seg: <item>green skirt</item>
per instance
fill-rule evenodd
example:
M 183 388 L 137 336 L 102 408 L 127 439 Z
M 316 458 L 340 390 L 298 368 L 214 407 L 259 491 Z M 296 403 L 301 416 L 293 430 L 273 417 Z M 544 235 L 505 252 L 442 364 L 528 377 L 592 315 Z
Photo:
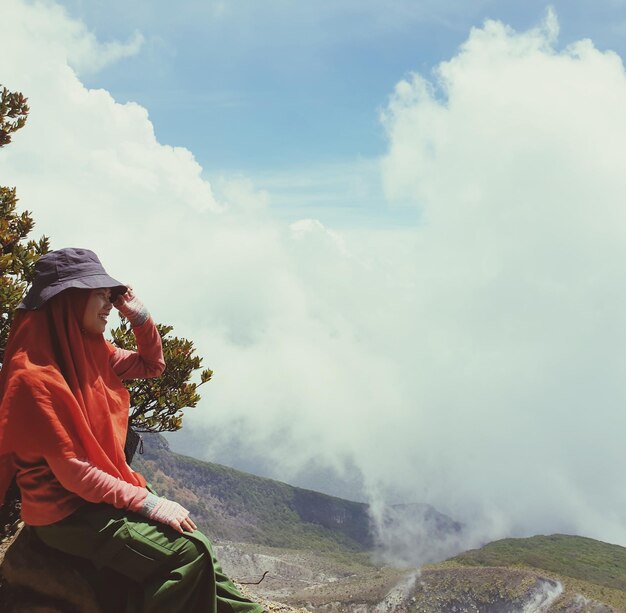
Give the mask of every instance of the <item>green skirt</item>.
M 210 542 L 205 535 L 198 531 L 182 535 L 168 526 L 147 519 L 142 516 L 104 504 L 85 504 L 69 517 L 52 525 L 32 527 L 42 542 L 53 548 L 90 561 L 85 567 L 85 574 L 92 586 L 105 612 L 150 613 L 262 613 L 263 608 L 242 596 L 239 590 L 223 573 L 214 556 Z

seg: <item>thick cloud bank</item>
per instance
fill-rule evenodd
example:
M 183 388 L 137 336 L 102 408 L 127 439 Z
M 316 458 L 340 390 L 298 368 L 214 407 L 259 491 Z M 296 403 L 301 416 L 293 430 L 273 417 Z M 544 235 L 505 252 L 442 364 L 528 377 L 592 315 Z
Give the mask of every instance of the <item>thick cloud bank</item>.
M 620 485 L 626 460 L 625 295 L 621 262 L 626 260 L 625 174 L 622 169 L 626 139 L 626 78 L 620 59 L 583 41 L 562 51 L 556 48 L 557 25 L 551 14 L 538 29 L 520 34 L 495 21 L 473 31 L 456 56 L 436 69 L 431 79 L 416 75 L 398 84 L 383 115 L 390 149 L 381 166 L 390 199 L 413 200 L 422 213 L 419 227 L 383 232 L 333 232 L 312 218 L 285 224 L 273 218 L 271 194 L 259 194 L 245 180 L 211 188 L 189 150 L 159 144 L 145 109 L 135 104 L 119 105 L 106 91 L 85 89 L 75 70 L 88 71 L 140 49 L 141 34 L 128 44 L 102 46 L 54 5 L 8 0 L 3 10 L 4 34 L 0 42 L 1 82 L 30 96 L 32 111 L 28 125 L 0 155 L 1 183 L 16 184 L 24 206 L 34 211 L 39 230 L 52 236 L 54 246 L 80 245 L 95 248 L 112 274 L 132 282 L 157 319 L 175 324 L 177 333 L 192 337 L 217 376 L 205 389 L 202 404 L 186 418 L 186 428 L 214 460 L 236 456 L 271 466 L 279 479 L 317 468 L 359 473 L 372 497 L 429 503 L 476 528 L 482 537 L 557 531 L 585 534 L 626 545 L 626 490 Z
M 436 68 L 432 81 L 417 74 L 398 84 L 383 118 L 391 144 L 383 166 L 389 197 L 412 198 L 423 213 L 423 226 L 415 233 L 413 317 L 407 324 L 407 339 L 412 345 L 414 420 L 403 414 L 409 426 L 400 449 L 414 440 L 416 447 L 403 466 L 413 465 L 414 475 L 402 470 L 405 483 L 412 482 L 433 501 L 471 510 L 498 513 L 507 529 L 519 533 L 555 530 L 584 533 L 626 543 L 626 521 L 621 513 L 626 495 L 618 484 L 626 459 L 621 437 L 625 423 L 625 329 L 623 265 L 626 254 L 625 174 L 621 171 L 626 139 L 626 80 L 621 59 L 612 53 L 601 53 L 587 40 L 557 52 L 555 46 L 558 29 L 555 16 L 550 11 L 539 28 L 520 34 L 495 21 L 473 31 L 456 56 Z

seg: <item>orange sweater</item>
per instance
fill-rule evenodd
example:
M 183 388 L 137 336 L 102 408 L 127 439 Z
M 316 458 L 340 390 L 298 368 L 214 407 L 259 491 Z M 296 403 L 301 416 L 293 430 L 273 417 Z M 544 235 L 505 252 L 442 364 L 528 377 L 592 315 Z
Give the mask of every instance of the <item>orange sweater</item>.
M 22 496 L 22 519 L 28 525 L 46 525 L 57 522 L 71 514 L 86 501 L 107 503 L 117 507 L 137 511 L 142 505 L 148 492 L 145 488 L 132 484 L 108 474 L 87 461 L 57 456 L 46 457 L 34 452 L 30 454 L 13 454 L 17 482 Z M 160 337 L 152 319 L 148 318 L 144 323 L 133 329 L 137 343 L 138 351 L 134 352 L 118 349 L 111 355 L 111 366 L 120 379 L 149 378 L 159 376 L 165 368 Z

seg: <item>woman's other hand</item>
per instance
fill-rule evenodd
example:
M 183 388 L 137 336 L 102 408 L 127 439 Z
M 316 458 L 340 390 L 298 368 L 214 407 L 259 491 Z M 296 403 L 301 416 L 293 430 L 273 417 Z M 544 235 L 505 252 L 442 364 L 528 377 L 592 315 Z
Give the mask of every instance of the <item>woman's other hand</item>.
M 181 533 L 185 531 L 193 531 L 197 528 L 195 524 L 189 517 L 189 511 L 176 502 L 149 493 L 142 508 L 139 512 L 143 515 L 158 522 L 168 525 L 177 531 Z
M 148 319 L 149 314 L 146 308 L 140 300 L 135 296 L 133 288 L 131 286 L 127 286 L 127 292 L 121 295 L 113 302 L 113 306 L 130 322 L 132 327 L 137 327 L 143 324 Z
M 188 532 L 192 532 L 196 530 L 197 528 L 196 524 L 188 517 L 181 523 L 182 530 Z

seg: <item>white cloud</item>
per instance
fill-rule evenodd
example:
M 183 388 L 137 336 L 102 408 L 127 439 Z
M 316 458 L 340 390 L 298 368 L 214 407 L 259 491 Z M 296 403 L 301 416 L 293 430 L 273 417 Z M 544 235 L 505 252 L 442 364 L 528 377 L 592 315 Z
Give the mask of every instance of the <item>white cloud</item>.
M 418 383 L 415 392 L 423 395 L 418 409 L 428 421 L 415 454 L 416 473 L 432 455 L 433 467 L 414 479 L 441 501 L 457 499 L 459 508 L 471 498 L 507 512 L 511 528 L 522 532 L 569 529 L 624 542 L 626 524 L 604 510 L 621 506 L 625 497 L 613 489 L 625 460 L 616 432 L 625 426 L 623 370 L 624 319 L 620 306 L 626 296 L 620 273 L 626 235 L 626 216 L 622 197 L 626 181 L 619 167 L 624 155 L 626 122 L 620 110 L 626 102 L 626 79 L 620 57 L 598 51 L 590 41 L 581 41 L 559 52 L 555 48 L 556 22 L 550 12 L 542 26 L 520 34 L 495 21 L 473 31 L 455 58 L 438 66 L 433 83 L 418 74 L 398 84 L 384 116 L 391 146 L 383 167 L 389 196 L 413 199 L 421 208 L 425 224 L 418 234 L 414 276 L 420 291 L 411 328 L 413 341 L 424 346 L 414 353 L 426 362 L 419 372 L 429 383 Z M 444 478 L 433 480 L 434 464 Z
M 418 74 L 397 86 L 384 117 L 390 145 L 382 169 L 390 197 L 413 200 L 422 208 L 423 224 L 416 229 L 337 232 L 312 219 L 285 223 L 271 217 L 271 198 L 244 179 L 219 183 L 217 199 L 190 152 L 158 143 L 146 110 L 135 104 L 120 105 L 104 90 L 87 90 L 67 63 L 91 40 L 88 32 L 50 4 L 28 4 L 12 0 L 2 12 L 6 35 L 0 39 L 0 73 L 6 86 L 29 95 L 32 109 L 28 125 L 0 155 L 3 182 L 17 185 L 24 206 L 34 211 L 39 231 L 52 235 L 54 246 L 81 245 L 96 249 L 112 274 L 132 282 L 158 319 L 175 324 L 177 333 L 193 338 L 216 376 L 205 389 L 202 406 L 189 414 L 186 425 L 202 435 L 215 460 L 220 449 L 274 462 L 277 477 L 296 473 L 310 462 L 342 468 L 353 462 L 363 471 L 370 490 L 392 492 L 403 500 L 428 502 L 464 521 L 481 523 L 482 534 L 570 531 L 626 543 L 626 522 L 617 512 L 626 502 L 620 483 L 626 454 L 620 436 L 626 425 L 624 286 L 621 282 L 626 228 L 623 209 L 626 78 L 619 58 L 584 41 L 558 52 L 554 20 L 523 34 L 492 21 L 474 31 L 456 56 L 437 68 L 434 84 Z
M 127 42 L 115 41 L 101 42 L 80 22 L 69 18 L 64 8 L 50 0 L 36 0 L 32 2 L 21 2 L 17 0 L 4 0 L 3 5 L 3 15 L 11 17 L 19 15 L 21 23 L 16 32 L 5 32 L 7 42 L 12 41 L 14 50 L 28 43 L 29 37 L 36 33 L 45 45 L 47 55 L 40 58 L 43 62 L 61 62 L 65 59 L 79 74 L 94 73 L 119 60 L 138 54 L 144 42 L 144 36 L 136 30 Z M 18 66 L 21 62 L 15 62 Z
M 85 32 L 73 34 L 77 44 L 75 49 L 68 57 L 69 64 L 80 74 L 96 72 L 107 66 L 120 60 L 137 54 L 145 41 L 143 35 L 136 30 L 127 42 L 114 41 L 99 43 L 93 34 Z
M 201 168 L 187 149 L 158 144 L 146 109 L 134 103 L 119 105 L 106 90 L 87 90 L 68 63 L 70 57 L 79 54 L 91 44 L 92 37 L 81 25 L 72 21 L 56 6 L 48 3 L 31 5 L 11 0 L 4 14 L 11 27 L 7 27 L 2 43 L 6 50 L 0 59 L 3 82 L 9 89 L 23 91 L 29 98 L 31 113 L 28 123 L 6 155 L 4 173 L 19 185 L 21 195 L 36 212 L 41 228 L 58 228 L 53 239 L 65 245 L 79 230 L 102 245 L 110 244 L 110 236 L 127 239 L 143 227 L 150 227 L 162 214 L 176 215 L 177 210 L 219 211 L 220 207 L 213 196 L 210 186 L 201 176 Z

